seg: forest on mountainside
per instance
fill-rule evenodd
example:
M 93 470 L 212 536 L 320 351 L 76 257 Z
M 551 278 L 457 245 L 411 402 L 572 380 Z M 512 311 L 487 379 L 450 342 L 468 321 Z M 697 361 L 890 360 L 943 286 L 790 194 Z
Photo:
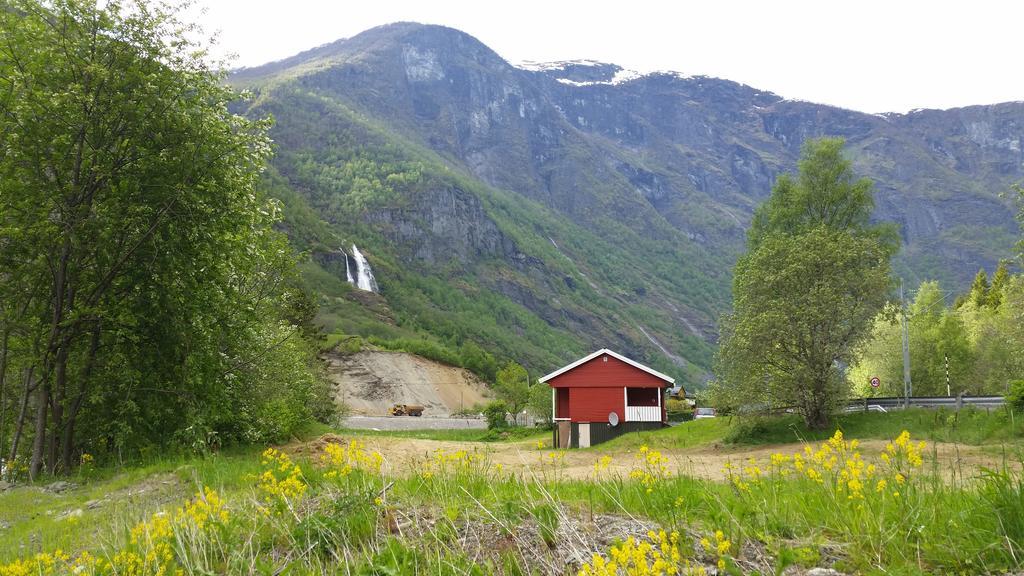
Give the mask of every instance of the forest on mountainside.
M 746 229 L 777 178 L 795 169 L 803 142 L 820 137 L 843 136 L 854 173 L 875 183 L 873 221 L 893 223 L 902 241 L 892 269 L 911 286 L 932 278 L 949 290 L 965 290 L 979 266 L 993 272 L 999 260 L 1011 257 L 1019 231 L 1006 191 L 1024 176 L 1021 159 L 1024 107 L 1018 103 L 894 114 L 869 114 L 790 99 L 729 80 L 672 73 L 628 74 L 615 64 L 567 62 L 538 66 L 514 65 L 472 36 L 451 28 L 405 22 L 377 27 L 273 63 L 233 71 L 228 81 L 255 93 L 254 101 L 238 109 L 251 118 L 274 118 L 275 151 L 268 190 L 285 205 L 284 230 L 313 256 L 305 270 L 330 296 L 321 299 L 319 321 L 335 340 L 355 336 L 389 341 L 414 340 L 451 358 L 471 341 L 501 362 L 513 358 L 534 372 L 542 372 L 606 346 L 672 375 L 692 390 L 702 388 L 711 374 L 722 314 L 730 309 L 731 269 L 743 251 Z M 333 264 L 354 244 L 366 254 L 380 286 L 379 298 L 347 289 L 344 272 Z

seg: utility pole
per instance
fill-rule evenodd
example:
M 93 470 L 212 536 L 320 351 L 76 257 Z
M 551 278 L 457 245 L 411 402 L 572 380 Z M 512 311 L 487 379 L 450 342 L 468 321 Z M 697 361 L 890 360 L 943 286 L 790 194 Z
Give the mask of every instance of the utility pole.
M 901 318 L 902 334 L 903 371 L 905 391 L 905 408 L 909 407 L 909 399 L 912 394 L 912 386 L 910 372 L 910 363 L 909 340 L 908 329 L 907 308 L 905 299 L 903 279 L 901 277 L 900 283 Z
M 527 404 L 529 404 L 529 398 L 531 394 L 532 383 L 530 379 L 528 370 L 524 366 L 524 371 L 526 375 L 527 395 Z M 529 414 L 526 408 L 524 406 L 524 425 L 529 426 Z
M 947 387 L 947 396 L 951 396 L 950 376 L 949 371 L 949 361 L 948 354 L 944 354 L 945 366 L 946 381 Z

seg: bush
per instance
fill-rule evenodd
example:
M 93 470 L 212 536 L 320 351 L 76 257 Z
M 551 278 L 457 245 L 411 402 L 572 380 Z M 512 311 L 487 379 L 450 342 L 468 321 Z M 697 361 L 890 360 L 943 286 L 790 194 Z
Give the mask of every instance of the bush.
M 493 381 L 499 368 L 497 360 L 488 352 L 484 350 L 474 342 L 470 341 L 466 341 L 461 346 L 458 353 L 460 358 L 461 366 L 467 369 L 488 381 Z
M 447 365 L 459 367 L 461 364 L 458 355 L 449 349 L 433 341 L 415 338 L 384 339 L 372 336 L 367 339 L 370 344 L 389 350 L 405 352 L 424 357 Z
M 731 427 L 725 438 L 725 442 L 731 444 L 756 444 L 793 442 L 807 434 L 808 430 L 800 417 L 790 414 L 775 416 L 760 414 L 751 414 L 739 417 L 735 420 L 735 424 Z
M 343 355 L 348 355 L 357 353 L 361 351 L 363 342 L 362 338 L 358 336 L 341 336 L 337 343 L 333 347 L 334 351 Z
M 488 429 L 495 429 L 507 427 L 507 415 L 509 411 L 509 407 L 507 403 L 501 400 L 495 400 L 486 405 L 483 412 L 487 421 Z
M 464 418 L 475 418 L 482 414 L 484 410 L 484 404 L 474 404 L 473 406 L 467 407 L 450 412 L 452 417 Z
M 470 342 L 465 344 L 456 350 L 432 340 L 421 338 L 383 338 L 376 336 L 369 336 L 366 341 L 371 345 L 388 350 L 405 352 L 413 354 L 448 365 L 467 369 L 487 381 L 493 381 L 498 368 L 497 362 L 492 355 L 474 343 Z
M 1009 391 L 1006 397 L 1006 403 L 1016 411 L 1024 412 L 1024 380 L 1018 380 L 1010 383 Z
M 676 398 L 668 398 L 665 403 L 667 417 L 670 422 L 693 420 L 693 410 L 683 401 Z

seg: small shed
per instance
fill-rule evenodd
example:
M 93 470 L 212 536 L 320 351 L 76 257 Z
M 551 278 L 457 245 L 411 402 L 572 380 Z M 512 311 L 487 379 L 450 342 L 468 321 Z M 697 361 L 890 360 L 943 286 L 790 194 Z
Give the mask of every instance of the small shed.
M 667 421 L 664 403 L 665 390 L 674 384 L 674 379 L 651 368 L 608 349 L 601 349 L 541 378 L 540 382 L 548 384 L 552 389 L 553 419 L 555 423 L 554 446 L 565 448 L 572 447 L 587 447 L 603 442 L 627 432 L 656 429 L 665 426 Z

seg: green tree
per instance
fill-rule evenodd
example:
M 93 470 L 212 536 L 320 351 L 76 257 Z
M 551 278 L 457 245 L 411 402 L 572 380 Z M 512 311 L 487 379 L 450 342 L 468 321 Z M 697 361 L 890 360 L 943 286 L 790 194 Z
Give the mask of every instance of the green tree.
M 490 402 L 485 406 L 483 411 L 487 424 L 488 429 L 499 429 L 507 426 L 507 416 L 509 412 L 509 405 L 503 400 L 495 400 Z
M 551 422 L 552 414 L 552 389 L 548 386 L 539 382 L 531 384 L 530 389 L 528 405 L 528 410 L 534 417 L 543 422 L 547 423 Z
M 964 390 L 968 383 L 968 376 L 973 369 L 973 355 L 965 325 L 960 317 L 944 307 L 945 298 L 937 282 L 924 282 L 920 287 L 913 303 L 910 307 L 909 327 L 911 366 L 911 379 L 916 395 L 947 395 L 946 374 L 947 359 L 949 367 L 950 393 L 955 394 Z
M 767 237 L 758 249 L 742 258 L 737 265 L 734 286 L 734 313 L 725 318 L 719 360 L 720 377 L 737 393 L 749 402 L 776 405 L 796 405 L 810 428 L 821 429 L 829 425 L 829 412 L 844 394 L 846 384 L 839 367 L 851 363 L 869 334 L 873 318 L 885 303 L 890 284 L 888 260 L 891 253 L 874 239 L 822 227 L 797 235 L 778 234 Z
M 460 346 L 459 353 L 461 365 L 478 375 L 488 380 L 494 380 L 498 369 L 498 363 L 491 354 L 472 341 L 467 340 Z
M 1024 327 L 1020 320 L 1024 315 L 1024 277 L 1018 275 L 1009 277 L 1001 293 L 999 308 L 994 309 L 988 306 L 978 307 L 971 301 L 955 310 L 964 325 L 971 345 L 974 362 L 972 373 L 967 377 L 969 390 L 976 393 L 1005 394 L 1009 383 L 1024 373 Z
M 1006 402 L 1016 411 L 1024 412 L 1024 380 L 1017 380 L 1010 383 L 1006 395 Z
M 840 367 L 850 365 L 870 334 L 872 322 L 885 303 L 891 286 L 889 262 L 897 244 L 890 228 L 869 224 L 873 201 L 869 181 L 855 179 L 849 162 L 841 156 L 842 139 L 824 139 L 805 143 L 798 178 L 780 177 L 769 200 L 758 209 L 748 239 L 749 252 L 736 263 L 733 286 L 733 313 L 723 319 L 723 336 L 717 363 L 718 376 L 734 396 L 744 398 L 746 403 L 795 404 L 809 427 L 819 429 L 829 426 L 829 411 L 845 392 L 845 382 Z
M 923 282 L 908 310 L 908 326 L 912 381 L 915 395 L 946 395 L 946 365 L 948 359 L 951 394 L 971 389 L 974 381 L 972 375 L 975 368 L 975 352 L 962 312 L 975 304 L 969 303 L 958 309 L 945 307 L 945 296 L 937 282 Z M 879 395 L 903 396 L 902 334 L 896 319 L 897 310 L 893 309 L 877 316 L 870 340 L 850 372 L 852 385 L 859 394 L 875 392 L 865 385 L 868 377 L 877 376 L 883 381 Z
M 530 385 L 528 373 L 525 368 L 513 361 L 509 361 L 496 375 L 495 390 L 500 398 L 508 405 L 509 410 L 512 414 L 517 423 L 519 414 L 525 408 L 530 400 Z
M 988 276 L 983 268 L 979 270 L 974 279 L 969 294 L 968 299 L 974 303 L 979 308 L 988 304 L 989 300 L 989 290 L 990 288 Z
M 872 183 L 868 178 L 856 178 L 849 161 L 842 156 L 843 138 L 822 138 L 805 142 L 796 178 L 784 173 L 778 177 L 768 200 L 757 209 L 747 236 L 749 250 L 754 250 L 769 235 L 781 232 L 793 234 L 821 226 L 835 230 L 849 230 L 861 234 L 875 234 L 895 251 L 898 238 L 892 225 L 870 225 L 871 212 L 874 205 Z
M 297 294 L 293 257 L 283 237 L 272 229 L 280 208 L 255 192 L 270 146 L 266 122 L 251 122 L 228 111 L 239 95 L 223 84 L 222 64 L 208 60 L 192 26 L 178 20 L 176 7 L 143 1 L 13 0 L 0 10 L 0 135 L 0 244 L 5 260 L 0 280 L 4 306 L 0 334 L 17 334 L 3 371 L 15 368 L 24 378 L 14 420 L 0 417 L 0 427 L 13 426 L 12 455 L 18 455 L 21 438 L 31 439 L 31 474 L 71 470 L 80 451 L 126 453 L 151 443 L 264 439 L 284 436 L 312 414 L 311 406 L 325 395 L 312 347 L 301 337 L 302 300 Z M 0 400 L 0 415 L 10 404 Z
M 1000 260 L 993 276 L 991 285 L 989 289 L 988 296 L 986 304 L 992 308 L 998 308 L 1002 302 L 1005 289 L 1010 279 L 1010 276 L 1006 260 Z
M 857 360 L 848 372 L 848 377 L 854 396 L 899 396 L 903 394 L 902 350 L 902 333 L 897 319 L 898 309 L 894 306 L 890 306 L 876 316 L 870 338 L 863 348 Z M 870 386 L 870 380 L 875 377 L 879 378 L 880 385 L 877 389 Z

